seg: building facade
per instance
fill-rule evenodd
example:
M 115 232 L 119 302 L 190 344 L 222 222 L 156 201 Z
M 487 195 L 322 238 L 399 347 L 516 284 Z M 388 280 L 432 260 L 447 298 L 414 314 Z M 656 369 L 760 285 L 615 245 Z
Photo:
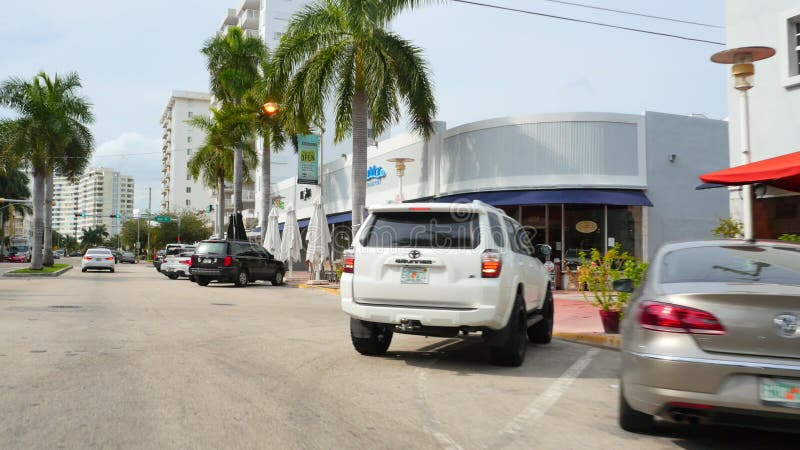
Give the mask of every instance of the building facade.
M 719 217 L 728 217 L 727 192 L 719 189 L 696 191 L 697 176 L 728 162 L 727 122 L 705 118 L 648 112 L 642 115 L 606 113 L 562 113 L 491 119 L 447 129 L 444 123 L 437 123 L 437 131 L 427 143 L 415 135 L 402 135 L 381 142 L 368 156 L 367 205 L 399 201 L 399 180 L 390 158 L 414 158 L 406 166 L 403 182 L 404 201 L 460 202 L 480 200 L 501 208 L 529 229 L 535 243 L 548 243 L 554 250 L 554 259 L 565 267 L 582 250 L 597 248 L 603 251 L 617 244 L 630 253 L 649 260 L 661 244 L 671 241 L 708 238 Z M 337 226 L 346 228 L 351 221 L 350 208 L 351 161 L 344 158 L 324 166 L 324 203 L 329 223 L 334 226 L 334 248 L 348 248 L 350 233 L 337 231 Z M 316 199 L 320 198 L 319 186 L 298 185 L 291 179 L 278 183 L 279 221 L 284 221 L 287 206 L 294 205 L 302 228 L 306 227 Z
M 188 162 L 204 143 L 205 132 L 185 122 L 195 115 L 208 115 L 212 97 L 206 93 L 183 91 L 173 91 L 161 116 L 161 124 L 163 129 L 162 142 L 162 158 L 161 211 L 174 212 L 186 210 L 202 210 L 212 203 L 213 191 L 203 185 L 202 179 L 194 180 L 188 173 Z
M 773 57 L 755 62 L 754 87 L 748 91 L 750 110 L 751 158 L 754 162 L 794 152 L 800 150 L 800 127 L 797 122 L 800 115 L 800 4 L 795 0 L 771 0 L 767 2 L 755 2 L 747 0 L 726 0 L 726 39 L 728 48 L 755 46 L 769 46 L 777 51 Z M 800 234 L 800 194 L 771 189 L 756 189 L 757 199 L 754 204 L 755 233 L 758 238 L 775 238 L 783 234 Z M 730 126 L 730 166 L 742 165 L 740 126 L 739 92 L 734 89 L 732 77 L 729 77 L 728 105 Z M 740 188 L 731 188 L 730 193 L 731 212 L 734 217 L 741 219 L 742 203 Z
M 64 177 L 54 177 L 53 229 L 64 235 L 72 236 L 79 240 L 82 235 L 81 229 L 104 225 L 111 236 L 118 235 L 125 220 L 133 216 L 135 182 L 133 178 L 109 168 L 91 168 L 75 184 Z

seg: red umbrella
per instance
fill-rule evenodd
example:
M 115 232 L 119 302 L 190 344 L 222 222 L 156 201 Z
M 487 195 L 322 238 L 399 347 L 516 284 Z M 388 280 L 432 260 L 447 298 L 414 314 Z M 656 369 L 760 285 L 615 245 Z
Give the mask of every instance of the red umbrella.
M 789 191 L 800 192 L 800 152 L 793 153 L 772 158 L 722 170 L 698 176 L 704 182 L 725 185 L 765 184 Z

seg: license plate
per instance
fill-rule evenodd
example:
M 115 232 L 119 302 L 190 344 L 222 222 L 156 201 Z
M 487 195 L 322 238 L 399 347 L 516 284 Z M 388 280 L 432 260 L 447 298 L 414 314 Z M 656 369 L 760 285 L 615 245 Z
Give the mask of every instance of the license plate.
M 102 261 L 102 259 L 96 258 L 95 257 L 95 261 L 99 261 L 97 262 Z
M 401 271 L 401 283 L 406 284 L 429 284 L 429 275 L 428 268 L 410 267 L 403 267 Z
M 800 408 L 800 379 L 787 379 L 762 377 L 760 380 L 760 397 L 763 403 L 767 404 L 776 405 L 794 408 Z
M 209 258 L 204 258 L 203 260 L 202 258 L 202 263 L 212 263 L 213 261 L 213 259 Z

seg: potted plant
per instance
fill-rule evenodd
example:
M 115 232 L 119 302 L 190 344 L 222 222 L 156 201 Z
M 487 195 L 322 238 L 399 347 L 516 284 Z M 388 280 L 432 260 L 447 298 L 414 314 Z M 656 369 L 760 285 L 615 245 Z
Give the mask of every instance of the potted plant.
M 631 280 L 634 286 L 638 286 L 643 278 L 647 264 L 621 250 L 618 243 L 603 256 L 598 249 L 592 249 L 588 260 L 584 251 L 580 253 L 581 264 L 578 270 L 578 277 L 579 283 L 586 286 L 587 290 L 581 291 L 585 298 L 600 309 L 599 313 L 606 333 L 619 333 L 619 321 L 630 297 L 630 293 L 614 291 L 612 284 L 615 280 L 626 278 Z M 588 298 L 587 291 L 592 293 L 593 299 Z

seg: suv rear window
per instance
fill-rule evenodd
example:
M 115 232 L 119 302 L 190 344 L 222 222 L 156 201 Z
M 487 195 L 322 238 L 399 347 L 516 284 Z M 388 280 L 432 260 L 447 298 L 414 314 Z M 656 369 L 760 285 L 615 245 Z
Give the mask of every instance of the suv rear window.
M 227 242 L 201 242 L 196 249 L 196 254 L 201 255 L 227 255 Z
M 727 283 L 746 283 L 800 285 L 800 247 L 794 246 L 708 246 L 676 250 L 665 255 L 663 262 L 661 280 L 664 283 L 720 282 Z
M 462 214 L 453 214 L 449 212 L 384 212 L 374 214 L 374 219 L 371 226 L 363 239 L 362 244 L 368 247 L 405 247 L 451 249 L 465 249 L 476 248 L 480 242 L 480 235 L 478 215 L 474 213 Z

